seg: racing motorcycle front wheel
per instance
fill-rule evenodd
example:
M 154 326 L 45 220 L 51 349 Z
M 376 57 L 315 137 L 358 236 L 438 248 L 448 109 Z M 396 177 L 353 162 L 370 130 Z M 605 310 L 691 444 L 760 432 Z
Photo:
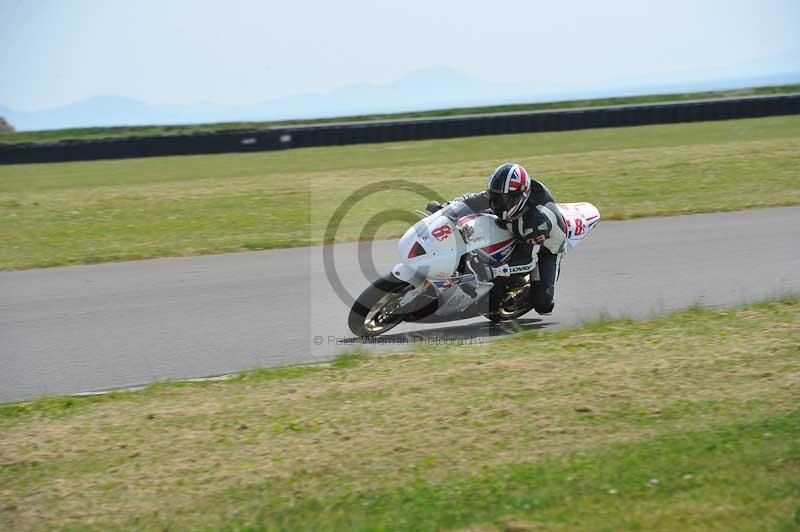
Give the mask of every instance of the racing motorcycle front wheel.
M 356 300 L 351 308 L 348 319 L 348 325 L 352 333 L 357 336 L 364 337 L 376 336 L 384 333 L 396 326 L 411 316 L 419 314 L 421 310 L 414 310 L 413 305 L 400 306 L 401 299 L 409 292 L 414 290 L 414 286 L 404 281 L 397 279 L 393 274 L 387 274 L 373 282 Z M 431 304 L 428 304 L 423 311 L 429 312 Z M 436 304 L 435 299 L 432 304 Z

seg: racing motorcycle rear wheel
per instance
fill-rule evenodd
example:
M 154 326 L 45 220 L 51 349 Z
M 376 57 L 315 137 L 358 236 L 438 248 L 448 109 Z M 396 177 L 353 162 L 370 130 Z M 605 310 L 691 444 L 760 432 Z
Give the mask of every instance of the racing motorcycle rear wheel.
M 376 336 L 384 333 L 402 322 L 412 314 L 413 310 L 407 306 L 401 309 L 399 303 L 403 296 L 414 289 L 413 285 L 398 279 L 391 274 L 387 274 L 373 282 L 357 299 L 351 308 L 348 319 L 348 326 L 355 336 Z
M 500 300 L 496 303 L 492 302 L 494 309 L 485 316 L 493 322 L 509 321 L 517 319 L 531 311 L 533 307 L 529 301 L 530 283 L 530 278 L 528 277 L 525 284 L 509 289 L 504 288 L 499 295 Z

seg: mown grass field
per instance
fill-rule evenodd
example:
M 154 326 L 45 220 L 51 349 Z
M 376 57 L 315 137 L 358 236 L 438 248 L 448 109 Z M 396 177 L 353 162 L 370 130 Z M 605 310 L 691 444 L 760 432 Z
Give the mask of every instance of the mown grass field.
M 0 166 L 0 269 L 10 269 L 319 244 L 335 207 L 359 187 L 389 179 L 404 179 L 429 186 L 444 198 L 482 189 L 490 169 L 510 159 L 522 163 L 549 186 L 559 202 L 587 200 L 598 206 L 605 220 L 798 204 L 800 198 L 800 116 L 671 125 L 317 148 L 273 152 L 28 165 Z M 344 218 L 338 240 L 357 240 L 368 219 L 388 208 L 410 211 L 424 206 L 427 199 L 411 193 L 386 191 L 369 197 Z M 382 228 L 377 237 L 399 236 L 408 225 L 397 222 Z
M 239 122 L 181 125 L 165 125 L 75 128 L 52 130 L 0 133 L 0 144 L 55 142 L 65 140 L 78 140 L 161 135 L 174 135 L 231 130 L 245 130 L 260 129 L 290 125 L 304 125 L 359 121 L 412 118 L 425 118 L 508 112 L 519 112 L 587 107 L 667 102 L 730 97 L 781 94 L 800 92 L 800 84 L 778 85 L 704 92 L 661 94 L 535 103 L 442 109 L 400 113 L 361 115 L 340 117 L 262 122 Z
M 425 347 L 402 355 L 375 357 L 353 354 L 324 365 L 255 371 L 225 382 L 152 385 L 143 391 L 80 399 L 56 398 L 0 407 L 0 530 L 218 529 L 223 530 L 428 530 L 451 529 L 488 530 L 797 530 L 800 515 L 800 299 L 788 298 L 729 311 L 693 310 L 647 322 L 606 322 L 545 335 L 527 334 L 475 347 L 445 350 Z

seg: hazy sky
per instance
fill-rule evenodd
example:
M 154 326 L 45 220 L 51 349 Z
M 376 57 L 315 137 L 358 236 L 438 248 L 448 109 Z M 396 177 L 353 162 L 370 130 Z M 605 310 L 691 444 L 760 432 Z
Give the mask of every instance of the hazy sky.
M 737 66 L 744 76 L 759 70 L 796 70 L 800 61 L 800 0 L 707 1 L 701 0 L 534 1 L 404 0 L 388 2 L 357 0 L 313 1 L 95 0 L 0 0 L 0 105 L 25 111 L 61 105 L 97 95 L 122 95 L 153 103 L 189 103 L 205 101 L 243 104 L 291 94 L 321 92 L 352 83 L 387 83 L 417 69 L 444 65 L 485 80 L 501 78 L 559 85 L 585 85 L 612 80 L 646 80 L 651 76 L 668 73 L 679 75 Z

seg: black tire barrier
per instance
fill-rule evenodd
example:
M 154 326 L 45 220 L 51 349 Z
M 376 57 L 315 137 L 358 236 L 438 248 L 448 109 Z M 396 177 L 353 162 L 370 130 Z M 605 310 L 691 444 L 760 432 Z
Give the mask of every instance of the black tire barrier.
M 747 118 L 800 114 L 800 94 L 789 94 L 697 101 L 664 103 L 486 115 L 287 127 L 258 130 L 245 130 L 164 136 L 135 137 L 38 143 L 0 144 L 0 164 L 20 164 L 166 156 L 266 151 L 293 148 L 506 134 L 572 130 Z

